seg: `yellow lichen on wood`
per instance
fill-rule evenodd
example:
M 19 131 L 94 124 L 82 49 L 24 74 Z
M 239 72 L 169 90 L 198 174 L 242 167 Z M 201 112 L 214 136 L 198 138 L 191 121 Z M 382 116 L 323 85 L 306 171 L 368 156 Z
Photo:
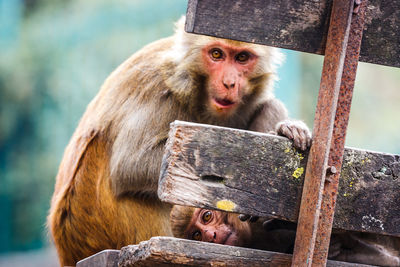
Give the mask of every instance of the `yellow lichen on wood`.
M 349 184 L 349 187 L 353 187 L 354 183 L 354 180 L 356 179 L 352 178 L 351 179 L 351 180 Z
M 297 168 L 293 173 L 292 176 L 297 179 L 304 173 L 304 169 L 303 167 L 299 167 L 301 168 Z
M 221 200 L 216 203 L 217 208 L 225 211 L 233 211 L 234 207 L 235 209 L 236 204 L 233 202 L 229 200 Z
M 366 163 L 370 163 L 371 161 L 367 156 L 366 158 L 361 160 L 361 163 L 362 165 Z

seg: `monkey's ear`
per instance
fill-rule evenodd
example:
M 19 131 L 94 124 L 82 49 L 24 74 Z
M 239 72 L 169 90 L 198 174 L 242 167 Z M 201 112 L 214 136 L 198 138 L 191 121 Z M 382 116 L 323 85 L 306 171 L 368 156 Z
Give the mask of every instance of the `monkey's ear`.
M 182 32 L 184 32 L 184 29 L 186 18 L 185 16 L 181 16 L 181 17 L 175 24 L 175 33 Z
M 185 232 L 188 227 L 194 213 L 195 209 L 194 207 L 190 207 L 178 205 L 174 205 L 172 209 L 171 208 L 170 217 L 171 229 L 174 236 L 175 237 L 182 238 L 186 238 L 185 233 Z
M 183 16 L 175 23 L 175 27 L 174 42 L 173 47 L 168 51 L 166 52 L 165 56 L 167 60 L 175 63 L 178 65 L 179 63 L 183 61 L 189 48 L 193 44 L 190 42 L 190 38 L 187 37 L 188 33 L 186 33 L 184 29 L 186 18 L 187 17 Z
M 174 44 L 171 50 L 166 53 L 168 59 L 178 64 L 185 60 L 190 53 L 194 56 L 198 55 L 202 47 L 203 47 L 211 41 L 216 40 L 218 38 L 208 36 L 189 33 L 184 30 L 185 27 L 186 17 L 182 16 L 175 24 Z M 191 63 L 198 58 L 188 58 Z

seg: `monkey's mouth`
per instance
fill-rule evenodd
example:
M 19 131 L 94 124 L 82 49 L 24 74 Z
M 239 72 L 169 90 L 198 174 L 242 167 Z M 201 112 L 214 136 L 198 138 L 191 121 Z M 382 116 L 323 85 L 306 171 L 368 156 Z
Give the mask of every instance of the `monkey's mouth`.
M 216 103 L 217 108 L 223 109 L 227 109 L 232 107 L 236 104 L 235 102 L 225 98 L 224 99 L 218 98 L 213 98 L 215 105 Z
M 238 245 L 238 240 L 236 235 L 232 232 L 230 232 L 226 237 L 224 241 L 221 243 L 225 245 L 236 246 Z

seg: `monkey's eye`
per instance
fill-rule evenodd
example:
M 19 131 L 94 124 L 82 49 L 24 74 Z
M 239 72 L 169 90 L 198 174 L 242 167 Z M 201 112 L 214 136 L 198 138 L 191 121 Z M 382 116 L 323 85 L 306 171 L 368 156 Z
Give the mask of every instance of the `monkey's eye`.
M 192 239 L 197 241 L 201 241 L 202 239 L 202 237 L 200 231 L 197 231 L 192 234 Z
M 211 220 L 212 216 L 212 212 L 211 211 L 207 211 L 203 213 L 202 218 L 203 222 L 207 223 Z
M 216 49 L 212 49 L 210 52 L 212 58 L 215 59 L 222 59 L 223 55 L 223 53 L 220 49 L 214 48 Z
M 250 57 L 250 54 L 247 52 L 243 52 L 239 53 L 236 57 L 236 60 L 241 63 L 245 63 Z

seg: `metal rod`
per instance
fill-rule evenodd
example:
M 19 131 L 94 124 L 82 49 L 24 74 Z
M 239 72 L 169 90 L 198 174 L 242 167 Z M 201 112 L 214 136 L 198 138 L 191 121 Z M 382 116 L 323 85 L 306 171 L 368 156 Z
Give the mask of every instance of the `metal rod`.
M 334 0 L 333 3 L 329 29 L 328 34 L 318 100 L 314 121 L 313 140 L 309 155 L 304 183 L 293 256 L 292 263 L 293 267 L 311 266 L 313 258 L 314 249 L 318 226 L 325 178 L 328 165 L 328 158 L 331 144 L 332 134 L 342 75 L 353 9 L 354 0 Z
M 333 220 L 334 216 L 340 173 L 344 151 L 345 140 L 351 106 L 354 85 L 357 69 L 362 37 L 364 26 L 365 11 L 368 0 L 363 0 L 363 3 L 358 3 L 354 10 L 358 12 L 352 16 L 351 28 L 350 31 L 340 89 L 331 144 L 328 162 L 328 165 L 333 167 L 338 171 L 335 173 L 328 173 L 326 179 L 330 179 L 330 182 L 325 184 L 320 216 L 315 245 L 315 248 L 312 262 L 312 266 L 326 266 L 327 259 Z

